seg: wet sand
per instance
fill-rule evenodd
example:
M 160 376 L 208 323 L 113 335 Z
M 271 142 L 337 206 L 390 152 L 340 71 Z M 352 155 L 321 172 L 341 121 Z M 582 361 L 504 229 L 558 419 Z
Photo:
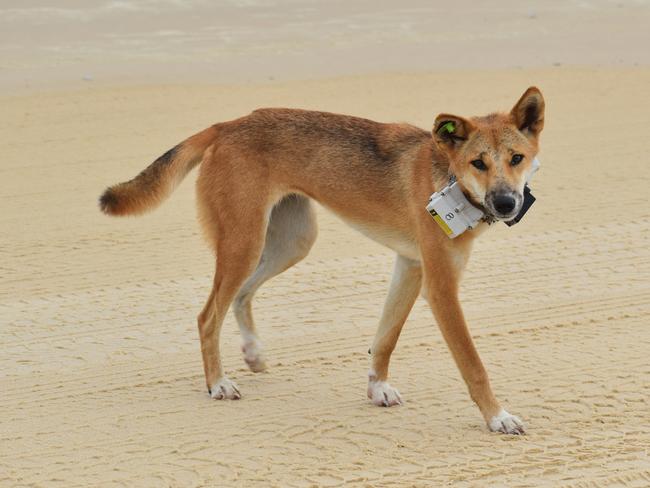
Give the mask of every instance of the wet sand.
M 650 66 L 650 6 L 646 1 L 630 0 L 533 1 L 503 0 L 484 5 L 473 2 L 437 2 L 429 0 L 357 0 L 353 2 L 345 0 L 222 0 L 215 2 L 200 0 L 4 0 L 0 6 L 0 90 L 13 92 L 56 87 L 78 87 L 84 84 L 198 82 L 256 83 L 277 80 L 316 79 L 357 74 L 384 74 L 390 72 L 428 72 L 455 69 L 495 69 L 557 66 L 602 67 Z

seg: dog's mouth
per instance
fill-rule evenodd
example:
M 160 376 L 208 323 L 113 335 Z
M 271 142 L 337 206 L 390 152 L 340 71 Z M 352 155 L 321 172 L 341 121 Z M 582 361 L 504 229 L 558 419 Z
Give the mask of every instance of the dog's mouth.
M 500 214 L 494 211 L 490 210 L 490 211 L 486 213 L 493 219 L 497 221 L 509 221 L 513 219 L 517 216 L 519 212 L 518 210 L 508 214 Z
M 515 218 L 521 210 L 523 203 L 523 197 L 518 194 L 513 194 L 506 197 L 487 198 L 483 208 L 486 213 L 495 220 L 500 221 L 509 221 Z

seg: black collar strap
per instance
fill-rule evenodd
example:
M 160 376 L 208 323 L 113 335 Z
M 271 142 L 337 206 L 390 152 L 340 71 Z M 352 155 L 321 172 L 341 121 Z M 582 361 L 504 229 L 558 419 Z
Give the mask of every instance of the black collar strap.
M 484 206 L 475 204 L 464 191 L 462 193 L 470 204 L 475 207 L 482 211 L 484 215 L 481 219 L 481 221 L 486 223 L 490 225 L 496 222 L 496 218 L 491 215 Z M 457 178 L 454 174 L 450 173 L 449 176 L 449 186 L 455 182 L 457 182 Z

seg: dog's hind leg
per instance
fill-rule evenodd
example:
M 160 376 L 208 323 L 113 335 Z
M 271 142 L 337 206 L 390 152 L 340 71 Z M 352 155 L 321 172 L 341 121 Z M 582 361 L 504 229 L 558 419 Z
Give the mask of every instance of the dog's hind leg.
M 294 265 L 306 257 L 316 238 L 317 230 L 315 212 L 309 198 L 294 194 L 286 197 L 273 208 L 268 225 L 263 253 L 255 271 L 247 280 L 239 291 L 233 304 L 235 316 L 238 322 L 242 338 L 242 350 L 244 354 L 244 358 L 250 369 L 255 372 L 264 371 L 266 367 L 261 345 L 254 322 L 251 303 L 254 295 L 263 283 Z
M 372 346 L 370 351 L 372 356 L 367 394 L 374 404 L 380 406 L 391 406 L 403 403 L 402 402 L 399 392 L 386 381 L 388 376 L 388 368 L 391 354 L 399 337 L 401 330 L 414 303 L 421 289 L 422 275 L 420 263 L 398 255 L 395 265 L 388 296 L 385 302 L 379 326 Z
M 260 216 L 259 220 L 247 219 L 239 225 L 232 225 L 229 229 L 230 235 L 238 237 L 220 239 L 218 243 L 216 271 L 213 284 L 213 288 L 207 303 L 198 318 L 198 324 L 207 386 L 211 396 L 217 399 L 238 399 L 240 394 L 235 384 L 224 376 L 220 355 L 219 342 L 221 327 L 230 304 L 243 283 L 252 272 L 262 251 L 265 227 L 264 217 Z
M 248 188 L 245 183 L 228 181 L 228 192 L 206 191 L 203 185 L 208 185 L 210 180 L 202 175 L 197 183 L 200 214 L 205 228 L 213 238 L 216 255 L 216 270 L 211 293 L 207 303 L 198 318 L 198 325 L 207 387 L 212 397 L 218 399 L 238 399 L 240 394 L 235 384 L 224 376 L 219 350 L 220 330 L 229 307 L 242 285 L 253 272 L 262 252 L 271 208 L 274 202 L 270 201 L 265 188 Z

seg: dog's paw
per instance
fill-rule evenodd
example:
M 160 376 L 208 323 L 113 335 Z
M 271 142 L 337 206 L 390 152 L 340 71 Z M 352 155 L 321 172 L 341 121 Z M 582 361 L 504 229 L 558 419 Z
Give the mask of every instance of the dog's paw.
M 403 401 L 397 389 L 393 388 L 390 384 L 384 381 L 369 381 L 367 393 L 368 397 L 374 405 L 386 407 L 397 405 L 402 405 Z
M 488 426 L 492 432 L 498 432 L 513 435 L 525 435 L 525 428 L 523 422 L 517 417 L 502 409 L 502 410 L 489 421 Z
M 241 398 L 241 394 L 236 384 L 232 381 L 225 377 L 223 377 L 215 383 L 209 390 L 211 398 L 220 400 L 225 399 L 237 400 Z
M 244 359 L 250 370 L 254 372 L 264 372 L 267 368 L 265 359 L 262 353 L 262 349 L 260 343 L 257 341 L 251 341 L 253 342 L 248 342 L 242 345 L 242 351 L 244 355 Z

